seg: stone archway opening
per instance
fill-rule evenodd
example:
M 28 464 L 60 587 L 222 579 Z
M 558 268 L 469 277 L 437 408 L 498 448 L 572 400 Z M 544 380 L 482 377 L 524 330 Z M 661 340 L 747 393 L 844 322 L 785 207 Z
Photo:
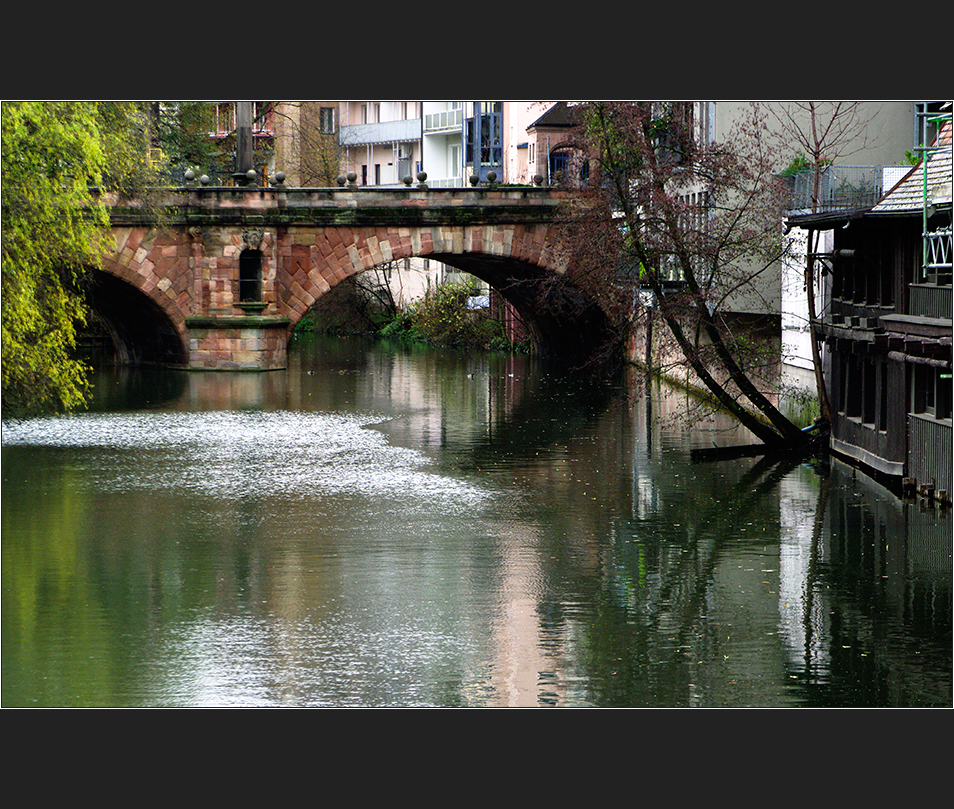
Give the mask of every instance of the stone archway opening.
M 138 289 L 121 279 L 102 271 L 90 270 L 83 283 L 87 302 L 93 314 L 95 323 L 108 335 L 112 345 L 112 364 L 126 366 L 150 366 L 183 367 L 187 366 L 187 353 L 180 334 L 166 313 Z
M 618 345 L 605 313 L 600 306 L 564 277 L 521 259 L 482 253 L 441 253 L 424 254 L 431 262 L 483 282 L 512 309 L 522 332 L 518 341 L 527 345 L 535 356 L 559 361 L 568 368 L 581 368 L 613 357 L 613 345 Z M 374 275 L 378 284 L 387 283 L 377 266 L 350 275 L 320 295 L 293 327 L 328 334 L 370 333 L 376 330 L 374 323 L 354 305 L 359 292 L 354 282 L 362 278 Z M 489 316 L 501 320 L 501 313 L 492 309 Z M 351 331 L 341 327 L 343 321 L 353 327 Z M 444 284 L 435 279 L 436 289 Z

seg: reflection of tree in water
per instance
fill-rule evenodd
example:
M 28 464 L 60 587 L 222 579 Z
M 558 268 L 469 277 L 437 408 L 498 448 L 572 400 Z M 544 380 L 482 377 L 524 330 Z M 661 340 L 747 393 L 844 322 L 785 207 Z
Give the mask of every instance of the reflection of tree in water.
M 860 489 L 849 471 L 820 476 L 814 513 L 798 515 L 809 520 L 805 568 L 780 572 L 797 591 L 780 594 L 780 640 L 790 652 L 784 670 L 790 682 L 781 684 L 801 705 L 821 707 L 855 707 L 889 705 L 921 707 L 951 707 L 951 594 L 949 517 L 924 515 L 917 505 Z M 798 461 L 762 459 L 746 472 L 727 495 L 722 495 L 685 530 L 685 538 L 649 536 L 640 524 L 619 525 L 608 577 L 595 597 L 601 601 L 600 616 L 589 636 L 592 671 L 616 671 L 616 677 L 591 678 L 607 691 L 595 701 L 613 705 L 614 694 L 631 705 L 635 694 L 644 693 L 646 704 L 692 704 L 694 692 L 703 692 L 721 656 L 722 632 L 710 619 L 716 570 L 728 551 L 744 550 L 745 526 L 777 496 L 779 484 L 797 468 Z M 794 597 L 801 600 L 790 613 L 781 602 Z M 787 625 L 788 617 L 798 619 L 799 626 Z M 753 550 L 766 541 L 753 539 Z
M 691 661 L 711 661 L 718 658 L 719 640 L 715 626 L 709 621 L 711 590 L 716 571 L 728 543 L 737 551 L 744 535 L 741 529 L 757 515 L 766 512 L 766 498 L 776 491 L 780 480 L 795 468 L 798 462 L 791 459 L 780 461 L 762 458 L 749 469 L 732 489 L 709 498 L 710 504 L 692 523 L 691 509 L 685 509 L 682 519 L 687 525 L 684 539 L 655 541 L 640 539 L 628 545 L 619 542 L 618 547 L 632 549 L 633 557 L 625 560 L 630 587 L 639 591 L 631 603 L 637 614 L 626 623 L 637 627 L 645 639 L 642 645 L 654 664 L 666 673 L 663 680 L 676 689 L 676 699 L 690 701 L 690 683 L 705 675 L 695 670 Z M 760 547 L 766 541 L 760 536 L 752 541 Z

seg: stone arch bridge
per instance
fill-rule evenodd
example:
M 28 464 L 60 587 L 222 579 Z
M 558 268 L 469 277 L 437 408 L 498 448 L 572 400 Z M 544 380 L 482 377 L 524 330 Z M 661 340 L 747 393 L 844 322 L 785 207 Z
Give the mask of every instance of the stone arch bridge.
M 593 349 L 605 325 L 601 310 L 566 285 L 546 282 L 566 273 L 570 259 L 560 243 L 557 225 L 563 206 L 573 201 L 573 192 L 537 187 L 481 187 L 466 189 L 430 189 L 421 185 L 394 189 L 348 187 L 316 189 L 247 186 L 219 187 L 196 185 L 163 192 L 159 204 L 114 204 L 110 210 L 115 248 L 104 260 L 100 270 L 90 274 L 89 301 L 109 329 L 119 363 L 169 365 L 196 369 L 265 370 L 285 367 L 288 341 L 294 327 L 312 305 L 344 279 L 388 261 L 412 257 L 428 257 L 480 277 L 501 293 L 528 323 L 535 346 L 541 354 L 579 359 Z

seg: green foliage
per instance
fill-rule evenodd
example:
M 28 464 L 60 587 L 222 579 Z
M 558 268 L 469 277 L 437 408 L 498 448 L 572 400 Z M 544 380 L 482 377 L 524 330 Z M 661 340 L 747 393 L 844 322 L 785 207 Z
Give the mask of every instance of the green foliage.
M 514 348 L 505 337 L 501 324 L 490 316 L 486 310 L 471 310 L 467 305 L 469 297 L 479 294 L 478 288 L 472 283 L 441 285 L 429 291 L 425 298 L 415 303 L 399 314 L 380 331 L 381 336 L 426 342 L 436 345 L 456 348 L 506 350 Z
M 73 357 L 77 325 L 85 322 L 86 312 L 79 282 L 86 268 L 99 264 L 109 219 L 99 194 L 113 189 L 129 194 L 143 180 L 145 136 L 133 105 L 114 103 L 64 102 L 3 102 L 2 111 L 2 389 L 4 417 L 26 415 L 52 409 L 72 409 L 84 405 L 88 391 L 87 366 Z
M 815 167 L 811 160 L 802 153 L 795 156 L 786 168 L 779 173 L 779 177 L 792 177 L 806 171 L 814 169 Z M 832 164 L 832 160 L 822 159 L 818 161 L 818 167 L 824 168 Z
M 233 170 L 234 158 L 229 150 L 234 149 L 234 137 L 222 144 L 208 134 L 216 129 L 214 117 L 215 108 L 212 103 L 205 101 L 178 101 L 174 102 L 151 102 L 150 114 L 153 139 L 164 156 L 164 169 L 167 181 L 173 184 L 182 184 L 186 170 L 193 169 L 199 174 L 208 174 L 220 182 Z

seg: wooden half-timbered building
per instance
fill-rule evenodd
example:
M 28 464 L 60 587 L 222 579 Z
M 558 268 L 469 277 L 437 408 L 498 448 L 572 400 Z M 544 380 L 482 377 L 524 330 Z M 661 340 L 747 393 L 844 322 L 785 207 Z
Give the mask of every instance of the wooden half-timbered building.
M 949 113 L 940 136 L 921 161 L 875 205 L 863 211 L 823 213 L 792 218 L 790 225 L 832 231 L 832 251 L 818 257 L 827 276 L 823 304 L 813 328 L 828 348 L 829 367 L 825 369 L 832 412 L 831 451 L 899 487 L 913 487 L 934 498 L 950 501 L 952 486 L 952 230 L 951 197 L 952 179 L 951 126 Z

